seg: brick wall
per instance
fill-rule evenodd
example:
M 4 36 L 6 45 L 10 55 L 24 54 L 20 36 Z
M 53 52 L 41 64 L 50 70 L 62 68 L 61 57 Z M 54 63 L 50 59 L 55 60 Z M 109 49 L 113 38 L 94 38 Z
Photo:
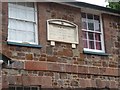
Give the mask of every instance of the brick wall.
M 2 51 L 2 3 L 0 1 L 0 54 Z M 1 64 L 0 67 L 0 90 L 1 90 L 2 86 L 2 79 L 1 68 Z
M 81 10 L 77 8 L 67 6 L 54 3 L 37 3 L 38 13 L 38 28 L 39 44 L 42 45 L 42 48 L 34 48 L 17 46 L 9 45 L 7 43 L 7 28 L 8 22 L 7 3 L 3 3 L 3 18 L 2 39 L 3 43 L 2 49 L 3 47 L 2 53 L 4 54 L 13 60 L 15 60 L 15 62 L 11 65 L 9 69 L 5 68 L 3 70 L 3 88 L 8 88 L 8 84 L 19 85 L 41 85 L 41 87 L 46 88 L 88 88 L 86 87 L 105 88 L 103 87 L 107 86 L 110 88 L 118 88 L 119 83 L 118 81 L 119 79 L 118 74 L 119 76 L 118 68 L 119 52 L 120 45 L 119 41 L 120 36 L 119 31 L 120 30 L 115 27 L 114 23 L 119 22 L 119 17 L 114 16 L 106 14 L 102 14 L 103 24 L 104 33 L 105 41 L 105 45 L 106 53 L 110 55 L 106 56 L 98 55 L 92 55 L 84 54 L 83 51 L 82 39 L 81 28 L 81 18 L 80 14 Z M 56 42 L 56 45 L 53 47 L 51 46 L 49 41 L 47 41 L 46 19 L 47 20 L 49 19 L 64 19 L 72 22 L 78 25 L 79 31 L 79 44 L 78 44 L 76 49 L 72 49 L 71 44 Z

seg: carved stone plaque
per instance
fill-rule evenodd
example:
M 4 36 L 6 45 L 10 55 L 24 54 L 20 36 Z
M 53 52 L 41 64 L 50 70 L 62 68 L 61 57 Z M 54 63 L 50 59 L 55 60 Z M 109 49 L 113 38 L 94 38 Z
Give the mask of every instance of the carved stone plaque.
M 78 44 L 78 26 L 75 24 L 71 22 L 65 20 L 59 19 L 51 19 L 47 21 L 47 36 L 48 40 L 53 41 L 63 42 L 75 44 Z

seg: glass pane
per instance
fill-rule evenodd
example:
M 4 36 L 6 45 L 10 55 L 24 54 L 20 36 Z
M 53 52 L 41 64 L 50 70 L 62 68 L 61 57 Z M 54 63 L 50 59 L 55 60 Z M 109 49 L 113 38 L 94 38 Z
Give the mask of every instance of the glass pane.
M 15 29 L 20 30 L 24 31 L 25 30 L 25 26 L 24 21 L 18 21 L 17 19 L 16 24 L 17 28 Z
M 16 40 L 16 31 L 11 29 L 8 29 L 8 40 Z
M 26 15 L 26 19 L 29 21 L 33 21 L 34 23 L 35 19 L 35 12 L 33 11 L 25 11 L 27 12 Z
M 83 42 L 84 48 L 88 48 L 87 40 L 83 40 Z
M 96 48 L 97 50 L 101 50 L 101 42 L 96 42 Z
M 93 19 L 93 15 L 91 14 L 87 14 L 87 18 L 89 19 Z
M 34 7 L 34 3 L 32 3 L 30 2 L 25 4 L 25 2 L 17 2 L 17 4 L 15 5 L 13 4 L 9 4 L 9 17 L 10 17 L 23 20 L 35 21 L 34 16 L 35 18 L 35 14 L 34 10 L 35 12 Z M 25 5 L 26 5 L 26 6 L 25 7 Z
M 16 18 L 17 16 L 17 12 L 16 14 L 17 9 L 15 8 L 10 7 L 8 10 L 9 17 L 12 18 Z
M 84 20 L 82 23 L 82 29 L 87 29 L 87 24 Z
M 25 41 L 29 42 L 27 41 L 31 42 L 35 42 L 35 27 L 33 23 L 28 22 L 18 21 L 10 19 L 9 21 L 8 32 L 8 39 L 11 40 L 23 41 L 24 43 L 24 41 L 27 42 Z
M 95 49 L 94 46 L 94 41 L 89 41 L 89 49 Z
M 38 90 L 38 88 L 36 87 L 31 87 L 31 90 Z
M 13 29 L 17 29 L 16 20 L 12 19 L 9 19 L 9 23 L 8 28 Z
M 27 22 L 23 25 L 26 25 L 25 28 L 26 31 L 29 31 L 34 32 L 35 28 L 35 27 L 34 23 Z
M 22 31 L 18 31 L 17 29 L 16 34 L 16 40 L 19 41 L 24 41 L 25 37 L 24 32 Z
M 17 5 L 24 6 L 25 6 L 25 2 L 17 2 L 16 1 Z
M 94 15 L 94 20 L 97 20 L 100 24 L 100 17 L 98 15 Z
M 34 3 L 30 2 L 27 2 L 26 5 L 28 7 L 34 7 Z
M 87 39 L 87 32 L 83 31 L 83 38 L 86 39 Z
M 11 87 L 10 85 L 9 90 L 15 90 L 15 87 Z
M 27 42 L 35 42 L 35 36 L 33 32 L 27 32 L 23 33 L 25 34 L 25 39 L 23 39 Z
M 81 14 L 82 18 L 86 18 L 86 13 L 83 13 Z
M 16 87 L 16 90 L 23 90 L 23 87 Z
M 100 31 L 100 23 L 96 20 L 94 20 L 95 26 L 95 31 Z
M 24 87 L 24 90 L 30 90 L 30 87 Z
M 9 19 L 9 24 L 8 28 L 18 30 L 26 31 L 30 31 L 34 32 L 35 27 L 34 23 L 21 21 L 12 19 Z
M 101 41 L 101 34 L 97 33 L 95 33 L 95 40 L 100 41 Z
M 88 30 L 94 30 L 94 23 L 92 23 L 88 22 Z
M 27 11 L 33 11 L 34 12 L 35 11 L 34 3 L 29 2 L 29 3 L 26 3 L 26 9 Z M 29 4 L 30 3 L 30 4 Z
M 89 32 L 88 35 L 90 40 L 94 40 L 94 33 Z
M 16 16 L 17 19 L 26 20 L 26 11 L 23 9 L 17 9 L 16 14 L 17 12 L 17 18 Z

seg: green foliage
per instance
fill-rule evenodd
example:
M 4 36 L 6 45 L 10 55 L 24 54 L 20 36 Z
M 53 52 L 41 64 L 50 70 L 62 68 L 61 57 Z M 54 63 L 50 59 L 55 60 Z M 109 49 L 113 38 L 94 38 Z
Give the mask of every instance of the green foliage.
M 120 12 L 120 1 L 118 2 L 109 2 L 108 8 L 109 7 L 113 9 L 119 10 Z

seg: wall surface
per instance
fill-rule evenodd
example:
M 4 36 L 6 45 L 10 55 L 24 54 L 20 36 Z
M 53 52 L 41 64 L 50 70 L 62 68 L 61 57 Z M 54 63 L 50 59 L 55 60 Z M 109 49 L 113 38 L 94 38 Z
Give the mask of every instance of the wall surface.
M 118 63 L 120 56 L 120 25 L 119 27 L 114 23 L 119 23 L 120 19 L 120 17 L 114 16 L 108 14 L 102 13 L 103 26 L 105 42 L 105 50 L 108 55 L 102 56 L 104 55 L 100 55 L 84 54 L 83 52 L 81 24 L 81 9 L 68 6 L 62 5 L 55 3 L 45 3 L 39 2 L 41 3 L 37 3 L 38 15 L 38 32 L 39 44 L 42 45 L 42 48 L 37 48 L 27 47 L 12 45 L 7 44 L 8 20 L 8 12 L 7 3 L 2 3 L 3 5 L 3 13 L 2 11 L 3 16 L 2 21 L 3 21 L 2 28 L 2 53 L 10 58 L 15 61 L 12 65 L 9 66 L 9 68 L 3 68 L 3 76 L 2 80 L 3 84 L 2 88 L 6 90 L 9 86 L 10 85 L 21 85 L 25 86 L 34 85 L 39 85 L 43 88 L 85 88 L 89 87 L 98 88 L 102 88 L 106 87 L 113 88 L 118 88 L 119 84 L 119 80 Z M 78 44 L 76 49 L 72 49 L 71 44 L 59 42 L 56 42 L 56 43 L 55 47 L 51 46 L 49 41 L 47 41 L 47 26 L 46 21 L 49 19 L 62 19 L 70 21 L 78 25 L 79 30 L 78 35 L 79 33 L 79 44 Z M 1 35 L 1 30 L 0 33 Z
M 2 51 L 2 3 L 0 1 L 0 54 Z M 0 67 L 0 90 L 1 90 L 2 86 L 2 71 L 1 73 L 2 69 L 1 71 L 1 64 Z

